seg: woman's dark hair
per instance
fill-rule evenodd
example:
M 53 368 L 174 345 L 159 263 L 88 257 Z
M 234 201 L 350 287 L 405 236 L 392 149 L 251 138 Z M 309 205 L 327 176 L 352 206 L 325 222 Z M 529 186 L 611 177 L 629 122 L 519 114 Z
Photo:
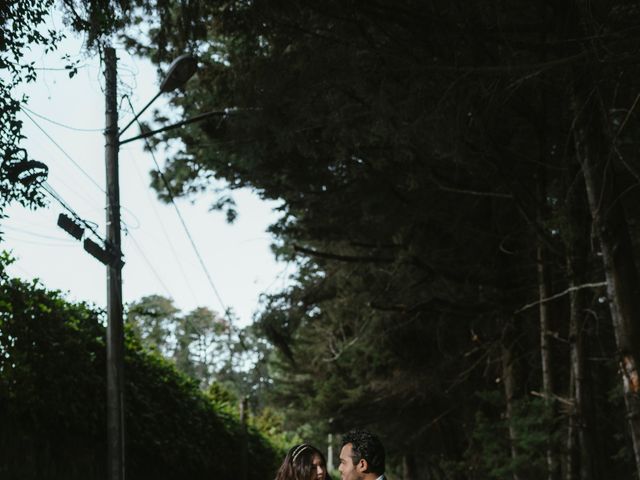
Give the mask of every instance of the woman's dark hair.
M 361 430 L 355 429 L 343 435 L 342 445 L 351 444 L 352 448 L 352 460 L 354 465 L 358 463 L 360 459 L 366 459 L 368 466 L 367 472 L 375 473 L 379 475 L 384 474 L 385 468 L 385 453 L 384 448 L 380 440 L 373 434 L 365 430 Z
M 311 480 L 316 478 L 316 470 L 313 464 L 313 456 L 319 455 L 326 473 L 326 461 L 324 456 L 320 450 L 308 444 L 301 444 L 295 446 L 290 449 L 285 457 L 283 462 L 278 471 L 275 480 Z M 330 480 L 328 471 L 325 476 L 325 480 Z

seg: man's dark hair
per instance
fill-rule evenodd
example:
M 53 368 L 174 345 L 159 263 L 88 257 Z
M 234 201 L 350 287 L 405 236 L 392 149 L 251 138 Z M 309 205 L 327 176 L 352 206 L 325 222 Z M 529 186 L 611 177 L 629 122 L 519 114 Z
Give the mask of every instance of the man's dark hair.
M 385 470 L 385 453 L 384 448 L 380 440 L 373 434 L 365 430 L 354 429 L 343 435 L 342 442 L 343 447 L 347 444 L 351 444 L 352 448 L 352 460 L 355 466 L 361 459 L 367 460 L 368 468 L 365 473 L 372 473 L 382 475 Z

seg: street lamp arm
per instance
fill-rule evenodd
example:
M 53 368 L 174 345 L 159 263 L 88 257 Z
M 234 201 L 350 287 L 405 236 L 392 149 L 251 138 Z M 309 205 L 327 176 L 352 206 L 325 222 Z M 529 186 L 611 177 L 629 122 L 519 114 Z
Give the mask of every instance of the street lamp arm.
M 118 135 L 119 137 L 132 125 L 149 106 L 164 92 L 161 89 L 139 112 L 135 114 L 134 118 L 123 128 L 119 130 Z
M 143 107 L 125 127 L 119 131 L 118 136 L 120 137 L 139 117 L 162 93 L 166 93 L 174 90 L 183 87 L 186 83 L 196 72 L 198 67 L 196 58 L 189 54 L 184 54 L 175 59 L 170 66 L 157 94 Z
M 147 138 L 160 133 L 178 128 L 188 124 L 200 121 L 214 116 L 223 117 L 229 115 L 233 111 L 225 110 L 218 110 L 203 113 L 177 123 L 163 127 L 158 129 L 145 132 L 133 137 L 128 138 L 119 142 L 119 146 L 136 140 Z

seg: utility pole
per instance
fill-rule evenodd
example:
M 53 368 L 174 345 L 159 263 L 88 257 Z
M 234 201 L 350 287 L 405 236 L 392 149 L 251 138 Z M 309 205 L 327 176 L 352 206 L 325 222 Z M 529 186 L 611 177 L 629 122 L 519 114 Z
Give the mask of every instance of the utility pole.
M 146 138 L 149 134 L 140 135 L 120 142 L 119 138 L 160 95 L 184 86 L 197 70 L 197 58 L 187 54 L 180 56 L 171 64 L 158 92 L 144 108 L 120 131 L 118 124 L 117 97 L 117 59 L 115 49 L 106 46 L 104 50 L 105 74 L 105 132 L 106 206 L 106 240 L 102 240 L 95 230 L 71 211 L 74 219 L 60 213 L 57 224 L 79 241 L 84 235 L 84 227 L 88 227 L 105 247 L 88 238 L 84 238 L 84 249 L 107 267 L 107 333 L 106 337 L 107 389 L 107 480 L 125 480 L 124 368 L 124 343 L 122 277 L 121 226 L 120 217 L 118 152 L 121 144 L 141 138 Z M 25 184 L 34 182 L 48 171 L 42 162 L 30 161 L 14 165 L 9 172 L 10 178 Z M 224 115 L 226 112 L 209 112 L 150 133 L 157 133 L 210 117 Z M 246 423 L 244 429 L 246 438 Z
M 105 129 L 106 203 L 107 250 L 116 258 L 107 265 L 107 315 L 108 319 L 107 332 L 107 445 L 108 480 L 125 480 L 124 440 L 124 411 L 123 388 L 124 353 L 121 260 L 120 206 L 119 199 L 118 160 L 119 141 L 117 102 L 117 60 L 115 50 L 108 46 L 105 50 Z

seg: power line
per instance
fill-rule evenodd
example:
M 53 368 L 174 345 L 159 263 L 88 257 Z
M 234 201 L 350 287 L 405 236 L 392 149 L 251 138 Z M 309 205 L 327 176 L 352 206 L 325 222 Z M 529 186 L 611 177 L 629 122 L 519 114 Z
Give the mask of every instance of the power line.
M 42 182 L 42 188 L 67 211 L 72 215 L 77 222 L 81 224 L 93 233 L 93 234 L 103 245 L 108 246 L 108 242 L 100 236 L 100 235 L 97 231 L 97 224 L 83 219 L 67 204 L 58 192 L 56 192 L 54 188 L 46 182 Z M 104 263 L 99 257 L 98 260 Z M 89 252 L 92 256 L 96 256 L 90 252 Z M 121 298 L 118 299 L 122 302 Z M 86 243 L 85 248 L 86 250 Z
M 45 116 L 34 111 L 30 109 L 25 106 L 21 106 L 22 110 L 48 122 L 61 127 L 71 130 L 81 132 L 100 132 L 104 130 L 104 128 L 80 128 L 61 123 Z
M 134 245 L 145 262 L 162 287 L 170 298 L 174 298 L 173 296 L 150 261 L 145 254 L 143 250 L 134 237 L 131 232 L 127 230 L 126 232 L 127 236 L 131 239 Z
M 91 132 L 101 131 L 104 129 L 85 129 L 73 127 L 56 121 L 35 112 L 24 106 L 22 108 L 24 115 L 63 153 L 63 155 L 69 160 L 100 190 L 106 194 L 106 192 L 53 138 L 30 114 L 61 127 L 76 131 Z M 66 210 L 79 222 L 92 232 L 97 238 L 104 242 L 102 238 L 96 230 L 97 226 L 83 219 L 75 212 L 55 189 L 46 182 L 41 185 L 45 191 Z M 169 290 L 158 274 L 138 243 L 130 232 L 128 232 L 132 241 L 142 257 L 160 284 L 169 296 L 172 296 Z M 65 240 L 57 238 L 42 236 L 51 239 L 60 240 Z M 33 233 L 24 231 L 34 235 L 41 236 Z
M 68 190 L 79 198 L 85 205 L 89 205 L 102 209 L 104 208 L 98 202 L 91 194 L 92 190 L 90 192 L 84 188 L 84 184 L 76 180 L 72 183 L 73 178 L 68 175 L 64 175 L 64 171 L 58 174 L 57 170 L 50 169 L 48 173 L 48 181 L 50 182 L 55 179 L 55 183 L 63 185 Z M 38 146 L 41 150 L 50 151 L 50 147 L 48 142 L 45 142 L 46 139 L 38 138 L 36 135 L 29 138 L 30 142 Z
M 39 71 L 54 71 L 69 72 L 70 69 L 65 67 L 34 67 L 34 70 Z M 83 69 L 89 67 L 89 65 L 85 64 L 81 65 L 79 65 L 74 68 L 78 69 Z
M 150 198 L 150 204 L 156 217 L 164 237 L 170 249 L 175 261 L 178 266 L 182 276 L 192 296 L 193 300 L 197 303 L 197 299 L 193 289 L 190 283 L 189 278 L 184 269 L 182 263 L 180 261 L 163 223 L 153 201 Z M 143 182 L 142 176 L 135 161 L 132 163 L 140 181 Z M 149 194 L 148 189 L 144 188 L 146 193 L 149 199 Z
M 47 182 L 42 182 L 42 188 L 55 200 L 77 220 L 77 221 L 81 223 L 95 235 L 99 239 L 104 243 L 104 241 L 100 235 L 97 231 L 97 225 L 92 222 L 88 222 L 81 217 L 69 206 L 55 189 Z
M 12 231 L 29 235 L 35 237 L 45 239 L 60 241 L 67 243 L 74 243 L 76 242 L 67 238 L 50 236 L 23 229 L 16 227 L 5 225 L 0 226 L 0 230 L 5 230 Z
M 57 175 L 55 171 L 49 170 L 48 180 L 53 180 L 55 175 L 55 183 L 63 186 L 71 193 L 78 197 L 81 201 L 85 202 L 85 205 L 90 205 L 94 210 L 97 209 L 101 210 L 104 208 L 96 199 L 91 197 L 91 196 L 86 190 L 77 188 L 79 183 L 75 184 L 71 184 L 68 180 L 69 178 L 62 175 Z
M 64 155 L 71 162 L 83 173 L 85 177 L 89 179 L 102 193 L 106 195 L 106 191 L 78 164 L 45 130 L 31 117 L 27 111 L 23 112 L 31 121 Z M 132 211 L 124 205 L 121 205 L 121 208 L 129 212 L 139 225 L 139 221 Z M 74 212 L 73 213 L 78 219 L 82 218 Z M 124 222 L 121 222 L 126 226 L 131 227 Z M 93 229 L 92 231 L 99 237 L 99 236 Z M 50 188 L 52 188 L 50 184 L 48 184 Z M 66 184 L 63 180 L 62 183 Z M 68 188 L 70 188 L 67 184 Z
M 147 139 L 144 138 L 146 146 L 150 152 L 157 171 L 160 176 L 169 196 L 171 202 L 190 242 L 196 256 L 215 295 L 223 310 L 223 314 L 227 319 L 231 328 L 232 322 L 228 310 L 217 289 L 192 236 L 180 211 L 175 201 L 174 196 L 166 178 L 160 168 L 154 153 Z M 128 95 L 127 100 L 132 110 L 134 110 Z M 136 123 L 140 124 L 139 119 Z
M 8 266 L 8 268 L 15 268 L 26 274 L 27 277 L 36 278 L 36 275 L 34 275 L 27 270 L 22 267 L 19 263 L 20 262 L 16 262 Z
M 28 112 L 24 111 L 24 113 L 39 130 L 60 150 L 66 158 L 74 164 L 100 191 L 106 194 L 106 191 L 79 165 L 59 144 L 38 124 Z
M 228 310 L 218 291 L 199 251 L 191 234 L 170 190 L 168 183 L 164 175 L 161 171 L 153 153 L 151 150 L 151 154 L 157 170 L 163 181 L 163 183 L 167 189 L 171 202 L 174 208 L 199 262 L 211 287 L 223 310 L 223 315 L 228 317 Z M 232 319 L 228 318 L 230 324 Z
M 121 204 L 120 206 L 122 211 L 123 210 L 126 212 L 130 215 L 131 220 L 135 221 L 135 226 L 130 225 L 128 224 L 123 220 L 122 219 L 122 214 L 121 217 L 121 221 L 122 223 L 127 229 L 132 230 L 136 230 L 140 228 L 141 224 L 140 220 L 138 217 L 132 210 L 125 206 Z
M 49 243 L 42 241 L 31 240 L 13 236 L 14 235 L 4 235 L 3 238 L 8 240 L 12 240 L 21 243 L 35 245 L 53 247 L 73 247 L 75 242 L 65 243 Z

